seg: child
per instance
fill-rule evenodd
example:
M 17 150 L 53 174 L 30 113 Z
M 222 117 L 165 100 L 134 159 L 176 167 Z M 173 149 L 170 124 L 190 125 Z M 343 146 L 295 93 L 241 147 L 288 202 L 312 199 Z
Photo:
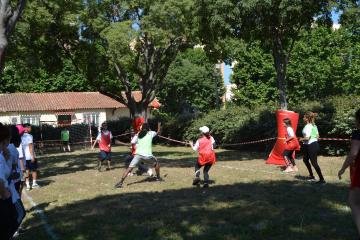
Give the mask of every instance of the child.
M 138 169 L 136 172 L 137 175 L 142 175 L 142 174 L 147 172 L 150 177 L 153 176 L 153 172 L 151 168 L 147 167 L 143 161 L 138 164 Z M 136 153 L 136 143 L 132 143 L 131 146 L 131 153 L 127 156 L 125 161 L 127 166 L 129 166 L 130 163 L 134 157 Z M 131 142 L 135 141 L 132 139 L 137 138 L 138 138 L 138 133 L 135 134 L 133 130 L 131 133 Z M 132 173 L 127 174 L 130 176 L 132 176 Z
M 155 136 L 160 133 L 160 123 L 158 123 L 158 128 L 157 132 L 151 131 L 149 127 L 148 123 L 144 123 L 141 127 L 141 130 L 137 136 L 135 135 L 132 140 L 131 144 L 136 144 L 136 153 L 134 157 L 131 161 L 129 166 L 126 170 L 122 176 L 121 180 L 115 185 L 115 188 L 121 188 L 123 187 L 123 183 L 126 178 L 131 171 L 143 160 L 143 161 L 154 160 L 154 164 L 156 173 L 156 180 L 157 180 L 161 181 L 160 174 L 160 165 L 155 157 L 153 156 L 152 151 L 152 141 Z
M 202 134 L 202 135 L 196 142 L 194 146 L 192 141 L 191 140 L 190 144 L 194 151 L 198 151 L 199 152 L 199 156 L 197 161 L 195 165 L 195 178 L 193 181 L 193 185 L 199 185 L 200 181 L 200 171 L 201 167 L 204 167 L 203 171 L 204 177 L 204 183 L 203 187 L 205 188 L 209 187 L 209 175 L 208 173 L 213 164 L 215 164 L 216 160 L 216 156 L 214 151 L 215 141 L 211 135 L 210 134 L 209 128 L 206 126 L 204 126 L 199 128 Z
M 61 139 L 63 146 L 63 151 L 66 152 L 66 147 L 70 153 L 71 151 L 71 149 L 69 143 L 70 133 L 68 129 L 64 128 L 61 132 Z
M 30 134 L 31 130 L 31 125 L 29 124 L 24 124 L 24 133 L 21 138 L 21 144 L 23 148 L 24 156 L 25 161 L 26 159 L 26 167 L 25 165 L 26 171 L 26 190 L 30 191 L 30 183 L 29 179 L 30 175 L 30 171 L 32 174 L 32 188 L 37 188 L 41 187 L 37 184 L 37 171 L 38 167 L 37 160 L 35 157 L 34 147 L 33 142 L 33 136 Z
M 291 125 L 291 121 L 289 118 L 285 118 L 283 121 L 284 126 L 286 129 L 285 141 L 286 145 L 283 155 L 286 163 L 287 167 L 284 171 L 286 173 L 293 172 L 297 172 L 298 170 L 297 165 L 296 167 L 295 161 L 293 157 L 295 151 L 299 151 L 300 149 L 300 145 L 297 138 Z
M 99 146 L 100 150 L 98 164 L 98 171 L 101 171 L 102 162 L 106 160 L 107 160 L 108 166 L 105 170 L 109 171 L 111 167 L 111 142 L 113 137 L 111 131 L 107 130 L 107 123 L 103 122 L 101 127 L 101 131 L 99 132 L 97 137 L 92 147 L 93 150 L 97 142 L 99 142 Z

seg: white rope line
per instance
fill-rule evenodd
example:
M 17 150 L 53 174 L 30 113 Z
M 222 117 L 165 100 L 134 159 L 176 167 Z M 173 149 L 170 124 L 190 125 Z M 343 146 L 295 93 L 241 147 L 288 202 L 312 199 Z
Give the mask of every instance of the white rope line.
M 44 211 L 38 208 L 38 204 L 28 195 L 26 191 L 23 191 L 23 194 L 27 200 L 35 210 L 35 213 L 39 215 L 44 226 L 46 232 L 50 237 L 51 240 L 59 240 L 59 238 L 55 233 L 52 226 L 48 223 L 47 217 L 44 212 Z

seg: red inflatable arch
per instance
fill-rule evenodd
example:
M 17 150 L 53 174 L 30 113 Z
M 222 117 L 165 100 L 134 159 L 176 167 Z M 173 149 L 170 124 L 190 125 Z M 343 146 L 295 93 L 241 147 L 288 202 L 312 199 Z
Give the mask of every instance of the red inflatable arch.
M 276 143 L 271 152 L 266 162 L 267 164 L 284 165 L 285 165 L 285 161 L 283 155 L 283 153 L 285 149 L 285 134 L 286 130 L 283 124 L 283 120 L 286 118 L 290 118 L 295 134 L 297 127 L 299 118 L 299 114 L 292 111 L 281 110 L 277 110 L 276 112 L 277 124 L 278 134 Z

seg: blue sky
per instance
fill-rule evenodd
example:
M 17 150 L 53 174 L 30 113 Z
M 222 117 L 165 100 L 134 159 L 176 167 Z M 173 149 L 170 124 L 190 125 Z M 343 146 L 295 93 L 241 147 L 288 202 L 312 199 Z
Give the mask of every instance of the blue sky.
M 224 70 L 224 84 L 226 85 L 230 83 L 230 75 L 232 74 L 232 70 L 230 66 L 229 65 L 225 65 Z M 339 13 L 337 13 L 333 11 L 332 14 L 332 19 L 334 24 L 338 24 L 339 20 Z

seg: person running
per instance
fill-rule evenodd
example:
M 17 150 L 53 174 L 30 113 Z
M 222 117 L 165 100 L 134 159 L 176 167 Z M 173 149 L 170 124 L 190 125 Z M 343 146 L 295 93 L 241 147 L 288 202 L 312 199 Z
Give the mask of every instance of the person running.
M 308 181 L 315 181 L 315 178 L 311 166 L 312 165 L 317 173 L 319 178 L 318 184 L 324 184 L 326 183 L 323 176 L 320 168 L 318 164 L 317 156 L 320 149 L 318 141 L 319 135 L 318 129 L 315 123 L 316 114 L 312 112 L 306 112 L 304 115 L 303 120 L 306 124 L 302 131 L 303 137 L 299 140 L 303 142 L 303 161 L 307 168 L 309 173 Z
M 31 125 L 29 124 L 24 124 L 24 133 L 22 137 L 21 138 L 21 142 L 23 149 L 24 154 L 24 158 L 26 161 L 26 166 L 25 164 L 26 172 L 26 179 L 25 177 L 26 189 L 28 191 L 32 188 L 37 188 L 41 187 L 37 184 L 37 179 L 38 175 L 37 171 L 38 167 L 37 158 L 36 160 L 33 142 L 33 136 L 30 134 L 31 130 Z M 30 172 L 32 175 L 32 186 L 30 186 Z
M 205 167 L 203 169 L 204 179 L 204 183 L 203 187 L 205 188 L 209 187 L 209 175 L 208 173 L 213 164 L 215 164 L 216 160 L 216 157 L 214 149 L 215 145 L 215 141 L 213 137 L 210 135 L 210 131 L 208 127 L 207 126 L 203 126 L 199 128 L 200 132 L 201 130 L 202 136 L 196 141 L 195 146 L 191 140 L 190 145 L 194 151 L 198 151 L 199 155 L 198 159 L 195 165 L 195 178 L 193 181 L 193 185 L 195 186 L 200 184 L 200 171 L 201 167 Z
M 115 188 L 123 188 L 123 183 L 126 178 L 131 171 L 142 161 L 154 160 L 154 164 L 156 175 L 156 180 L 161 181 L 160 172 L 160 165 L 156 158 L 153 156 L 152 149 L 152 143 L 153 139 L 156 135 L 160 133 L 161 129 L 161 125 L 159 122 L 157 132 L 150 130 L 148 123 L 144 123 L 141 127 L 141 129 L 138 135 L 134 136 L 131 143 L 136 145 L 136 154 L 123 174 L 121 179 L 115 186 Z
M 69 143 L 70 133 L 68 129 L 66 128 L 64 128 L 61 132 L 61 139 L 63 147 L 63 151 L 66 152 L 66 147 L 70 153 L 71 151 L 71 149 Z
M 297 138 L 291 125 L 291 121 L 289 118 L 285 118 L 283 121 L 284 126 L 286 129 L 285 141 L 286 145 L 283 155 L 287 167 L 283 172 L 287 173 L 292 172 L 296 172 L 299 170 L 298 169 L 295 163 L 294 156 L 294 152 L 300 150 L 300 146 Z
M 356 130 L 353 131 L 351 141 L 351 146 L 350 151 L 341 168 L 337 174 L 340 180 L 346 169 L 350 166 L 350 179 L 351 181 L 349 195 L 349 204 L 352 212 L 353 218 L 357 228 L 359 236 L 359 240 L 360 240 L 360 110 L 359 108 L 355 114 Z
M 107 166 L 106 171 L 109 171 L 111 168 L 111 142 L 113 137 L 111 131 L 108 130 L 106 121 L 105 123 L 104 121 L 101 126 L 101 131 L 99 132 L 97 137 L 92 147 L 93 150 L 95 146 L 98 142 L 99 143 L 100 153 L 99 152 L 98 165 L 98 171 L 101 171 L 102 163 L 103 161 L 107 160 L 108 168 Z

